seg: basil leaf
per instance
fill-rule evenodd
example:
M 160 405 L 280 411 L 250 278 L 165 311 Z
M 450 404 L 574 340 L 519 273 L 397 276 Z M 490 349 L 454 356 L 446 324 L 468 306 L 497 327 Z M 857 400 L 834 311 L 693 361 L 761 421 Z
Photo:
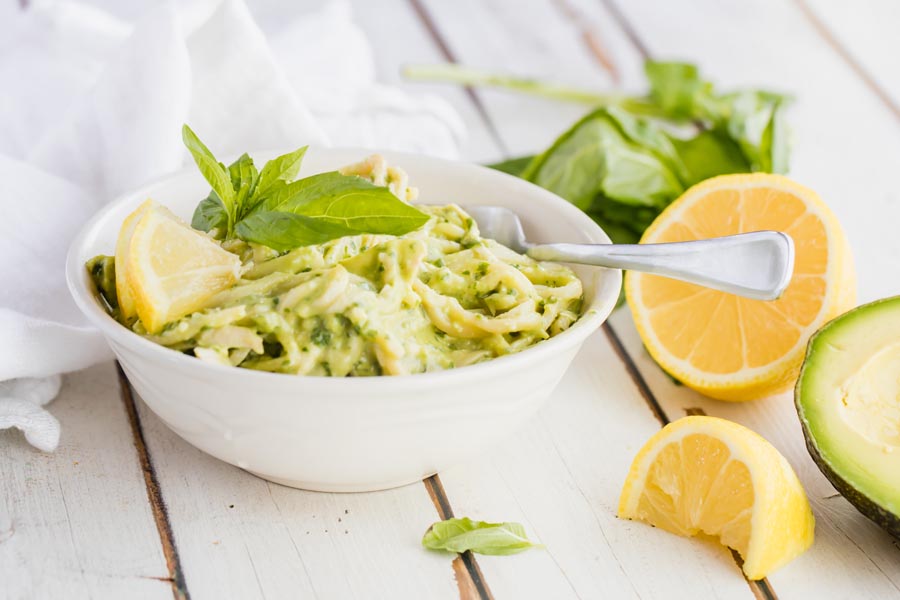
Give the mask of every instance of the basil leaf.
M 244 153 L 234 162 L 228 167 L 228 171 L 235 194 L 236 220 L 239 220 L 253 208 L 253 197 L 257 188 L 260 176 L 256 168 L 252 159 L 248 154 Z
M 228 223 L 228 215 L 224 205 L 215 191 L 211 190 L 208 196 L 198 204 L 193 214 L 191 222 L 191 226 L 195 229 L 200 231 L 209 232 L 214 229 L 218 230 L 220 235 L 216 237 L 224 237 Z
M 516 158 L 510 159 L 496 163 L 487 165 L 490 168 L 504 172 L 518 177 L 532 161 L 535 156 L 523 156 Z
M 428 216 L 400 200 L 386 187 L 378 186 L 363 178 L 353 175 L 344 175 L 334 171 L 311 176 L 289 184 L 264 200 L 258 208 L 268 211 L 288 212 L 306 216 L 344 228 L 348 235 L 360 233 L 402 235 L 419 228 L 429 220 Z
M 398 199 L 388 188 L 375 185 L 361 177 L 343 175 L 337 172 L 330 172 L 308 177 L 286 185 L 277 186 L 273 193 L 260 201 L 253 211 L 237 224 L 236 233 L 241 239 L 262 244 L 282 252 L 301 246 L 321 243 L 340 237 L 365 233 L 372 234 L 402 235 L 419 228 L 429 220 L 428 216 Z
M 534 544 L 528 540 L 522 525 L 517 523 L 491 523 L 480 521 L 474 521 L 467 517 L 462 518 L 453 518 L 433 524 L 426 532 L 422 540 L 423 547 L 434 550 L 443 550 L 460 553 L 470 551 L 486 555 L 509 555 L 518 553 L 530 548 L 542 546 Z
M 294 151 L 283 155 L 267 162 L 264 166 L 259 176 L 258 192 L 262 197 L 271 190 L 272 186 L 278 182 L 289 183 L 295 179 L 299 171 L 304 156 L 309 146 L 304 146 Z
M 203 144 L 192 130 L 185 123 L 182 130 L 183 141 L 201 172 L 221 200 L 226 209 L 226 213 L 232 218 L 235 212 L 235 194 L 231 178 L 228 172 L 216 159 L 209 149 Z
M 260 210 L 236 224 L 236 236 L 246 241 L 261 244 L 282 252 L 288 251 L 302 246 L 318 244 L 354 233 L 340 226 L 308 216 L 291 213 Z

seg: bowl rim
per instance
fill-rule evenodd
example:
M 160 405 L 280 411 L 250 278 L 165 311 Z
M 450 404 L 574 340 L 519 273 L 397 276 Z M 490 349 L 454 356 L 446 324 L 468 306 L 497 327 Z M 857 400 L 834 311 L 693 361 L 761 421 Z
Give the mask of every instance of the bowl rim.
M 471 365 L 438 371 L 390 376 L 354 377 L 335 377 L 268 372 L 209 363 L 153 342 L 126 328 L 103 309 L 95 294 L 86 284 L 82 255 L 110 214 L 151 190 L 193 174 L 202 177 L 192 165 L 145 182 L 140 187 L 121 194 L 98 210 L 81 228 L 69 247 L 66 259 L 66 279 L 69 291 L 79 309 L 107 340 L 128 348 L 143 358 L 167 363 L 181 371 L 194 371 L 193 375 L 217 379 L 241 379 L 261 385 L 317 385 L 342 391 L 365 389 L 370 393 L 387 386 L 391 389 L 426 388 L 432 385 L 466 381 L 519 370 L 583 341 L 603 324 L 616 306 L 622 283 L 622 272 L 617 269 L 604 269 L 604 277 L 594 277 L 592 283 L 595 295 L 592 303 L 569 329 L 518 352 Z M 556 207 L 568 221 L 576 221 L 595 243 L 612 243 L 600 226 L 579 209 L 552 192 L 514 176 L 470 162 L 438 158 L 425 155 L 367 148 L 347 147 L 325 147 L 312 145 L 310 149 L 320 153 L 358 153 L 359 157 L 377 153 L 396 158 L 398 163 L 416 161 L 463 171 L 472 171 L 501 180 L 524 193 L 541 196 Z M 252 156 L 275 156 L 285 151 L 264 151 L 252 152 Z

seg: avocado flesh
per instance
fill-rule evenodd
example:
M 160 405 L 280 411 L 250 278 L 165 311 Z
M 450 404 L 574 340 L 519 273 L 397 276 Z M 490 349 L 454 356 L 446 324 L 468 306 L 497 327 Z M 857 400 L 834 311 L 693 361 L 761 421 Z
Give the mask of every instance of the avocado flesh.
M 896 537 L 900 538 L 900 296 L 863 305 L 845 314 L 826 325 L 811 339 L 795 392 L 795 399 L 807 447 L 815 462 L 837 490 L 864 514 Z

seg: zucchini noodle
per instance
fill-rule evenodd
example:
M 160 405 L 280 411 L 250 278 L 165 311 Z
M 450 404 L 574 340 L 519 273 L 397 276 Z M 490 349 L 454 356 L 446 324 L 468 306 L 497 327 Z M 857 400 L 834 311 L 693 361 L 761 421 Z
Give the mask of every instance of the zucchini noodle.
M 520 351 L 565 330 L 579 317 L 582 304 L 582 283 L 568 267 L 550 263 L 538 263 L 480 235 L 475 221 L 458 205 L 415 205 L 432 218 L 420 229 L 404 236 L 364 235 L 344 237 L 319 245 L 302 247 L 280 255 L 272 249 L 238 240 L 222 241 L 222 247 L 242 258 L 242 277 L 235 286 L 212 297 L 204 309 L 168 324 L 158 335 L 149 335 L 140 321 L 128 324 L 136 332 L 157 343 L 187 353 L 207 362 L 281 373 L 334 376 L 400 375 L 460 367 Z M 405 202 L 415 201 L 417 193 L 402 170 L 388 166 L 381 156 L 373 156 L 340 172 L 358 175 L 385 186 Z

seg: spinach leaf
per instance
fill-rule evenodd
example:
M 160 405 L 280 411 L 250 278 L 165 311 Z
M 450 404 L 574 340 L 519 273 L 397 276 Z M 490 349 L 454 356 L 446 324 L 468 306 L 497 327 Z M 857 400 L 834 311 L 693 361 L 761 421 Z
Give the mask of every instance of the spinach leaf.
M 532 162 L 522 173 L 521 177 L 561 196 L 583 210 L 589 206 L 594 197 L 602 188 L 602 179 L 605 169 L 603 138 L 611 131 L 609 125 L 601 118 L 597 118 L 597 113 L 592 113 L 577 123 L 568 131 L 558 138 L 549 149 L 534 158 Z
M 672 141 L 686 171 L 685 185 L 690 186 L 711 177 L 722 174 L 750 172 L 750 166 L 739 145 L 725 133 L 718 130 L 705 130 L 690 138 L 684 139 L 673 138 Z
M 648 60 L 643 67 L 650 86 L 649 97 L 671 118 L 677 120 L 691 120 L 701 118 L 703 100 L 712 93 L 712 85 L 700 78 L 699 71 L 695 65 L 679 62 L 665 62 Z
M 487 165 L 490 168 L 501 171 L 514 176 L 520 176 L 526 167 L 530 164 L 534 157 L 535 156 L 524 156 L 510 159 L 496 163 Z
M 521 176 L 557 194 L 584 210 L 589 210 L 596 196 L 601 193 L 607 198 L 628 204 L 663 206 L 685 188 L 673 170 L 685 171 L 670 139 L 649 121 L 626 114 L 619 109 L 599 109 L 585 117 L 559 138 L 547 151 L 536 157 Z
M 635 96 L 576 88 L 513 76 L 495 74 L 463 66 L 417 67 L 404 71 L 409 78 L 491 87 L 553 99 L 588 104 L 595 108 L 558 137 L 549 147 L 525 164 L 526 157 L 509 160 L 490 166 L 546 187 L 585 211 L 617 241 L 635 241 L 658 213 L 688 187 L 704 179 L 721 174 L 758 171 L 785 173 L 789 163 L 789 133 L 784 116 L 789 97 L 764 90 L 741 90 L 724 94 L 717 92 L 712 83 L 703 78 L 697 66 L 686 62 L 648 61 L 643 65 L 648 84 L 647 94 Z
M 447 519 L 433 524 L 426 532 L 422 540 L 423 547 L 434 550 L 443 550 L 460 553 L 470 551 L 486 555 L 506 555 L 515 554 L 534 547 L 542 547 L 527 540 L 523 525 L 516 523 L 491 523 L 480 521 L 474 521 L 467 517 Z
M 718 126 L 726 132 L 740 147 L 753 171 L 783 173 L 787 171 L 788 163 L 788 136 L 782 114 L 786 98 L 769 92 L 753 91 L 745 91 L 724 96 L 719 100 L 720 122 Z
M 218 161 L 207 147 L 203 144 L 192 130 L 185 124 L 182 129 L 182 135 L 183 141 L 201 172 L 221 201 L 225 208 L 227 219 L 227 228 L 229 232 L 233 225 L 235 218 L 236 199 L 231 177 L 227 169 Z

